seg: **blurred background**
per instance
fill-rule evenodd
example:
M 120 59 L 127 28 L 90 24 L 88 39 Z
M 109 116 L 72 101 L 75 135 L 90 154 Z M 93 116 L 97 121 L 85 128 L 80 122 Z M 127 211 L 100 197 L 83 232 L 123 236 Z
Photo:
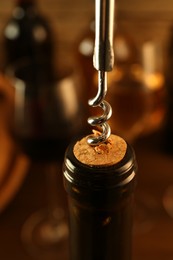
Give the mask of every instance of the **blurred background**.
M 0 7 L 0 259 L 7 260 L 57 259 L 64 260 L 68 259 L 67 197 L 63 187 L 62 174 L 62 166 L 65 149 L 72 138 L 79 134 L 90 133 L 91 129 L 86 122 L 89 115 L 101 112 L 94 108 L 88 108 L 87 100 L 96 93 L 97 85 L 96 81 L 97 73 L 93 68 L 92 61 L 94 38 L 94 0 L 34 0 L 0 0 Z M 110 74 L 108 80 L 109 86 L 106 98 L 113 108 L 113 115 L 110 121 L 112 132 L 123 136 L 135 149 L 138 165 L 138 183 L 135 196 L 133 243 L 133 260 L 173 260 L 173 254 L 173 74 L 173 6 L 171 0 L 160 1 L 116 0 L 114 44 L 115 56 L 115 68 Z M 18 37 L 20 29 L 24 36 L 25 42 Z M 31 4 L 32 8 L 27 11 L 25 7 Z M 20 9 L 25 2 L 24 12 Z M 40 224 L 39 230 L 33 229 Z M 35 35 L 32 40 L 31 33 Z
M 132 34 L 133 37 L 137 43 L 139 48 L 141 43 L 145 40 L 151 39 L 159 41 L 165 47 L 166 44 L 170 26 L 172 21 L 172 5 L 170 0 L 166 0 L 164 3 L 160 0 L 151 2 L 149 0 L 144 2 L 133 0 L 130 2 L 124 0 L 120 1 L 116 1 L 116 10 L 119 23 L 125 27 L 128 33 Z M 88 23 L 94 15 L 93 9 L 94 5 L 94 1 L 85 1 L 87 0 L 80 1 L 74 0 L 72 4 L 70 1 L 41 0 L 37 0 L 37 3 L 41 12 L 45 14 L 54 30 L 55 35 L 54 36 L 56 45 L 61 49 L 60 55 L 61 59 L 61 66 L 67 66 L 67 61 L 63 57 L 68 57 L 68 63 L 73 64 L 73 46 L 77 39 L 87 27 Z M 4 26 L 11 14 L 15 1 L 2 1 L 0 7 L 0 28 L 2 32 Z M 0 55 L 3 55 L 2 50 Z M 1 35 L 1 42 L 2 40 L 2 33 Z

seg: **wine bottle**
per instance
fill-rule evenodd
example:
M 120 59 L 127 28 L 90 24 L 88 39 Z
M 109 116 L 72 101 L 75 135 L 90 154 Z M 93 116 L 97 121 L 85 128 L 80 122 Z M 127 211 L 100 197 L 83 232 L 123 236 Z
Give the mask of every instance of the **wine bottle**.
M 44 80 L 50 81 L 54 75 L 54 70 L 53 53 L 54 51 L 52 30 L 46 17 L 40 13 L 39 9 L 35 0 L 15 0 L 15 4 L 12 13 L 3 30 L 3 45 L 5 53 L 4 64 L 2 65 L 6 68 L 15 63 L 23 61 L 30 61 L 33 65 L 37 74 L 37 78 L 40 74 L 39 80 L 46 81 Z
M 87 144 L 86 137 L 70 144 L 66 152 L 63 169 L 64 175 L 64 185 L 69 198 L 70 241 L 70 260 L 90 260 L 94 259 L 105 260 L 111 260 L 115 259 L 122 260 L 130 260 L 132 256 L 132 235 L 133 213 L 133 205 L 134 191 L 136 180 L 136 162 L 133 150 L 123 139 L 114 135 L 110 135 L 110 143 L 100 145 L 100 153 L 99 146 L 93 148 Z M 107 161 L 107 157 L 111 158 L 111 163 Z
M 81 130 L 80 117 L 78 117 L 79 109 L 74 85 L 72 69 L 63 75 L 56 73 L 53 58 L 54 54 L 53 33 L 46 18 L 40 13 L 35 0 L 16 0 L 16 4 L 12 12 L 12 16 L 7 23 L 4 29 L 4 47 L 6 51 L 6 57 L 5 70 L 8 76 L 14 76 L 16 79 L 15 84 L 15 103 L 14 128 L 10 132 L 20 145 L 23 151 L 33 160 L 55 160 L 63 156 L 67 143 L 74 134 Z

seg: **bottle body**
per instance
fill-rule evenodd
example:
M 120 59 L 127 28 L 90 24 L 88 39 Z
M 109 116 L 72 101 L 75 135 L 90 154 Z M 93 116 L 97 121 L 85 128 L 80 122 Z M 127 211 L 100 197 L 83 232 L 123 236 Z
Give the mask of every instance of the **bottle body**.
M 70 252 L 71 260 L 93 260 L 97 259 L 104 260 L 131 260 L 131 254 L 132 230 L 133 218 L 133 207 L 134 191 L 136 180 L 136 165 L 134 155 L 130 147 L 128 147 L 126 154 L 122 161 L 115 165 L 103 167 L 90 167 L 78 161 L 73 154 L 73 145 L 67 149 L 64 164 L 64 182 L 65 188 L 68 194 L 69 200 L 70 232 Z
M 124 202 L 116 202 L 120 205 L 117 206 L 113 205 L 109 208 L 105 207 L 96 209 L 91 207 L 85 207 L 85 205 L 78 204 L 77 200 L 70 199 L 69 203 L 70 219 L 70 227 L 71 236 L 70 240 L 71 242 L 70 246 L 71 260 L 93 260 L 97 259 L 104 260 L 130 260 L 132 254 L 131 249 L 132 233 L 132 229 L 133 211 L 132 213 L 133 198 L 131 195 L 128 199 L 126 198 Z

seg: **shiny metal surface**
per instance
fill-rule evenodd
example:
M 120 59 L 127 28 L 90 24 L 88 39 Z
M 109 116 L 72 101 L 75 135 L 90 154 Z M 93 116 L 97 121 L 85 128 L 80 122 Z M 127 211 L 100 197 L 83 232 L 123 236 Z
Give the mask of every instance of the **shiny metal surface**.
M 114 60 L 113 47 L 114 14 L 114 0 L 95 0 L 95 46 L 94 50 L 93 63 L 94 67 L 98 70 L 98 90 L 97 95 L 93 99 L 89 100 L 89 105 L 94 107 L 98 106 L 102 108 L 104 112 L 100 117 L 90 117 L 87 122 L 93 126 L 99 126 L 103 129 L 101 135 L 97 136 L 90 135 L 88 138 L 88 143 L 91 145 L 98 145 L 98 144 L 106 141 L 109 137 L 111 133 L 111 129 L 107 122 L 107 120 L 111 117 L 112 111 L 111 107 L 108 102 L 104 101 L 107 91 L 107 72 L 113 70 Z

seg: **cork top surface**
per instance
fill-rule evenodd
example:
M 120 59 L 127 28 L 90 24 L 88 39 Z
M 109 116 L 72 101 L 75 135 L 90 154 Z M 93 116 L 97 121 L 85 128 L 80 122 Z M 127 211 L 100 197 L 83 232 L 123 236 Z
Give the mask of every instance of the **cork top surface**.
M 78 141 L 75 145 L 73 151 L 75 156 L 81 163 L 92 166 L 110 166 L 115 164 L 119 162 L 124 158 L 127 148 L 127 143 L 120 137 L 116 135 L 111 135 L 108 140 L 104 143 L 100 144 L 96 146 L 92 146 L 87 143 L 87 136 Z

